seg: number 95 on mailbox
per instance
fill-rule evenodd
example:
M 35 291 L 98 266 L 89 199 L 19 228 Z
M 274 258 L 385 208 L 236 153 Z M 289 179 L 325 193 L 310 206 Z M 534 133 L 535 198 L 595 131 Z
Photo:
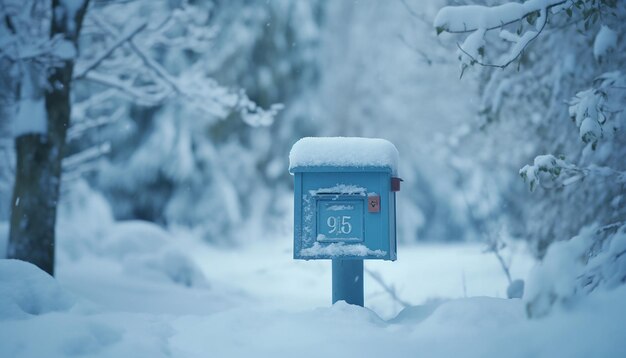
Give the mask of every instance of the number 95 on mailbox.
M 290 171 L 294 176 L 294 258 L 307 260 L 314 259 L 373 259 L 396 260 L 396 221 L 395 194 L 399 189 L 400 179 L 396 177 L 397 152 L 392 144 L 386 141 L 361 138 L 355 138 L 358 145 L 346 145 L 346 138 L 335 139 L 342 142 L 341 151 L 350 161 L 343 161 L 335 156 L 331 156 L 325 159 L 315 155 L 315 161 L 299 159 L 308 157 L 299 152 L 305 150 L 296 143 L 290 155 Z M 380 160 L 373 161 L 368 156 L 359 160 L 359 155 L 363 154 L 362 144 L 384 145 L 383 150 L 387 150 L 388 161 Z M 326 146 L 336 138 L 304 138 Z

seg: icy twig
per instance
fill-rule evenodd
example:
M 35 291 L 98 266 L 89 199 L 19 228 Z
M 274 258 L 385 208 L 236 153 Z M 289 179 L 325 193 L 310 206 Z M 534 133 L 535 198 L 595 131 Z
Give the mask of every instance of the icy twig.
M 405 301 L 398 297 L 395 287 L 386 283 L 383 279 L 381 275 L 377 272 L 364 268 L 365 272 L 371 277 L 382 287 L 384 291 L 388 293 L 393 300 L 400 304 L 404 308 L 412 306 L 409 302 Z

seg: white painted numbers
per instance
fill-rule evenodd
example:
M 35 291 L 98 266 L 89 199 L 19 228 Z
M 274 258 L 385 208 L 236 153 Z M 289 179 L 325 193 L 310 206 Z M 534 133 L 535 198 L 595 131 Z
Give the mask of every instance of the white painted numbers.
M 327 225 L 329 228 L 328 234 L 350 234 L 352 231 L 352 225 L 350 222 L 351 216 L 345 216 L 329 216 L 326 221 Z
M 345 200 L 339 199 L 332 197 L 324 197 L 317 202 L 317 241 L 328 242 L 359 242 L 363 240 L 364 215 L 364 211 L 366 203 L 362 198 L 356 197 L 351 197 Z

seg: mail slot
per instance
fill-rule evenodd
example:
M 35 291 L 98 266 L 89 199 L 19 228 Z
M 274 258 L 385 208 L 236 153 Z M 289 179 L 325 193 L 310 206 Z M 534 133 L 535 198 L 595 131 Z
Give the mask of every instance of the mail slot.
M 392 179 L 397 177 L 398 153 L 394 145 L 384 139 L 331 137 L 304 138 L 295 143 L 290 154 L 290 171 L 294 176 L 294 259 L 373 259 L 396 260 L 396 192 L 392 186 Z

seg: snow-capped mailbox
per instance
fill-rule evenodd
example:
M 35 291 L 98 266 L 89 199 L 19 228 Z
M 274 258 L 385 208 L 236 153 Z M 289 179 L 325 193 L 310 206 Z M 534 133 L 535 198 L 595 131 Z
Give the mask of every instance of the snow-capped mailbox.
M 294 176 L 295 209 L 294 214 L 294 259 L 373 259 L 396 260 L 396 227 L 395 192 L 399 190 L 400 180 L 397 176 L 398 152 L 393 144 L 383 139 L 363 138 L 325 137 L 315 138 L 310 137 L 301 139 L 294 145 L 290 153 L 290 171 Z

